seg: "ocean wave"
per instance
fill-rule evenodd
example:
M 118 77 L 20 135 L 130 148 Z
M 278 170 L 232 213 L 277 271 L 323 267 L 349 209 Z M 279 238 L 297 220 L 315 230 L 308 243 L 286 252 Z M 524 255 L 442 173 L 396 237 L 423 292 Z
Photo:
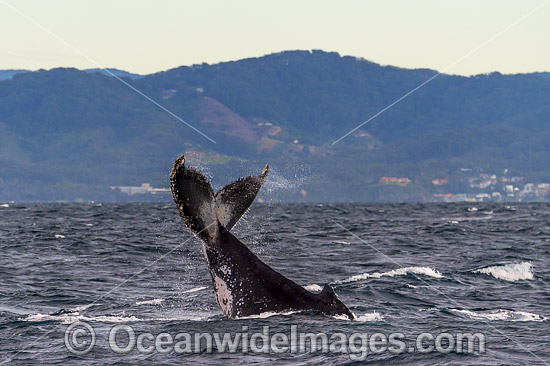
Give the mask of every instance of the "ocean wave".
M 534 277 L 532 270 L 533 265 L 529 262 L 523 262 L 519 263 L 515 263 L 503 265 L 492 266 L 472 271 L 475 273 L 481 273 L 490 275 L 496 278 L 508 281 L 513 282 L 520 280 L 532 280 Z
M 36 314 L 31 314 L 23 318 L 18 319 L 27 322 L 59 321 L 62 324 L 71 324 L 77 321 L 89 321 L 114 323 L 131 322 L 142 321 L 146 319 L 141 319 L 134 316 L 112 316 L 108 315 L 102 316 L 87 316 L 81 315 L 77 313 L 73 313 L 57 315 L 45 314 L 38 313 Z
M 161 298 L 155 298 L 155 299 L 140 301 L 139 301 L 134 304 L 139 305 L 159 305 L 165 300 Z
M 213 314 L 187 314 L 174 316 L 154 318 L 141 318 L 131 315 L 107 315 L 87 316 L 74 312 L 75 313 L 49 314 L 43 314 L 39 313 L 26 315 L 25 317 L 19 318 L 20 321 L 29 322 L 33 322 L 56 321 L 62 324 L 71 324 L 78 321 L 92 322 L 113 323 L 139 322 L 150 321 L 209 321 Z
M 348 321 L 361 322 L 370 322 L 381 321 L 383 320 L 383 316 L 378 313 L 379 312 L 374 311 L 371 313 L 366 313 L 363 315 L 358 317 L 354 314 L 355 319 L 351 320 L 345 315 L 333 315 L 332 317 L 338 320 Z
M 476 312 L 468 310 L 454 309 L 448 309 L 452 312 L 456 314 L 462 315 L 468 318 L 476 320 L 482 320 L 495 321 L 499 320 L 506 321 L 515 321 L 519 322 L 532 321 L 538 322 L 545 321 L 546 318 L 537 314 L 521 311 L 515 311 L 503 309 L 500 309 L 488 311 L 482 311 Z
M 301 311 L 293 311 L 279 312 L 269 311 L 267 312 L 263 312 L 263 313 L 246 316 L 240 317 L 238 317 L 234 318 L 238 320 L 255 319 L 263 319 L 268 318 L 274 316 L 278 316 L 282 315 L 285 316 L 293 314 L 300 312 Z
M 191 293 L 203 290 L 207 288 L 208 287 L 201 286 L 203 287 L 197 287 L 187 290 L 186 290 L 181 293 Z
M 286 316 L 302 312 L 300 311 L 294 311 L 278 312 L 268 311 L 270 312 L 265 312 L 258 314 L 240 317 L 235 318 L 239 320 L 254 319 L 264 319 L 275 316 Z M 380 314 L 375 311 L 372 313 L 367 313 L 362 316 L 356 317 L 353 321 L 365 322 L 380 321 L 384 318 Z M 346 315 L 333 315 L 332 318 L 340 320 L 351 321 Z
M 6 304 L 4 304 L 0 303 L 0 313 L 5 312 L 7 312 L 20 315 L 28 315 L 30 311 L 27 309 L 21 307 L 17 307 Z
M 479 216 L 467 217 L 463 216 L 449 217 L 445 217 L 435 220 L 441 222 L 445 222 L 448 224 L 459 224 L 463 222 L 481 221 L 486 220 L 490 220 L 494 217 L 492 215 L 489 211 L 485 211 L 486 215 L 484 216 Z
M 346 279 L 334 282 L 340 284 L 354 282 L 370 278 L 392 277 L 397 276 L 407 275 L 409 274 L 422 275 L 435 278 L 442 278 L 443 276 L 440 272 L 436 270 L 429 267 L 408 267 L 400 268 L 386 272 L 365 273 L 357 275 L 352 276 Z
M 383 316 L 377 312 L 375 311 L 371 312 L 373 313 L 365 313 L 364 315 L 357 317 L 356 317 L 355 321 L 360 322 L 370 322 L 381 321 L 383 320 Z
M 9 204 L 0 204 L 0 207 L 3 208 L 9 208 Z
M 81 311 L 83 311 L 95 305 L 100 305 L 95 303 L 89 303 L 91 304 L 81 305 L 71 309 L 70 312 L 74 312 L 77 313 Z

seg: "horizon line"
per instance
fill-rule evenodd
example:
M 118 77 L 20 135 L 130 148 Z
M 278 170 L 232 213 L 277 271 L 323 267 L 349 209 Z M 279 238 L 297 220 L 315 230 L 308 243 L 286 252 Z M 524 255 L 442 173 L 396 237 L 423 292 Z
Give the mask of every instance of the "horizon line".
M 496 70 L 474 74 L 444 73 L 440 73 L 436 68 L 422 67 L 406 67 L 389 64 L 382 64 L 362 57 L 351 55 L 343 55 L 339 52 L 335 51 L 328 51 L 320 49 L 297 49 L 291 50 L 276 51 L 258 56 L 254 56 L 228 60 L 224 60 L 214 63 L 209 63 L 205 62 L 189 64 L 184 64 L 170 68 L 149 73 L 139 73 L 118 67 L 106 67 L 100 68 L 96 67 L 84 68 L 79 68 L 75 66 L 57 66 L 49 68 L 25 69 L 14 68 L 4 69 L 0 69 L 0 71 L 19 71 L 19 73 L 46 71 L 50 71 L 58 69 L 74 69 L 80 71 L 87 71 L 97 69 L 99 73 L 103 70 L 116 70 L 139 76 L 144 77 L 174 70 L 179 68 L 186 67 L 190 68 L 196 66 L 203 66 L 201 65 L 213 66 L 249 60 L 260 59 L 281 54 L 288 53 L 307 52 L 311 54 L 318 52 L 328 54 L 335 53 L 341 58 L 350 57 L 382 67 L 390 67 L 405 70 L 413 71 L 422 70 L 438 72 L 443 75 L 462 77 L 469 77 L 484 76 L 494 74 L 500 74 L 506 76 L 539 74 L 550 73 L 550 69 L 546 70 L 526 72 L 506 73 Z

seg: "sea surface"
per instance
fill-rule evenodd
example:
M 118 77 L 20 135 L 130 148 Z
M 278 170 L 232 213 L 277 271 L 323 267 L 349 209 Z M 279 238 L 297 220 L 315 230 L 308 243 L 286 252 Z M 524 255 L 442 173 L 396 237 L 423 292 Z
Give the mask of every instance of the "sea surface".
M 236 320 L 225 319 L 215 300 L 212 283 L 199 241 L 186 229 L 173 204 L 0 204 L 0 363 L 19 365 L 32 364 L 180 364 L 337 365 L 370 363 L 392 365 L 542 365 L 550 363 L 550 208 L 549 204 L 443 204 L 255 205 L 232 231 L 271 267 L 314 292 L 328 282 L 358 318 L 352 322 L 315 313 L 268 314 Z M 350 338 L 352 334 L 383 337 L 402 333 L 406 351 L 392 352 L 381 347 L 369 348 L 366 355 L 336 347 L 330 350 L 283 350 L 221 352 L 218 346 L 201 345 L 189 353 L 162 347 L 171 340 L 160 333 L 176 334 L 225 333 L 247 335 L 263 332 L 266 325 L 270 335 L 281 332 L 291 338 L 292 326 L 297 332 L 324 333 L 331 337 L 338 333 Z M 460 352 L 453 348 L 448 336 L 440 336 L 441 351 L 419 352 L 436 341 L 425 338 L 417 348 L 417 337 L 424 332 L 434 336 L 480 333 L 485 337 L 484 351 Z M 86 333 L 65 333 L 85 324 L 91 327 L 96 337 L 90 352 L 80 355 L 69 352 L 66 339 L 83 347 L 92 344 Z M 108 340 L 114 326 L 120 326 L 114 336 L 119 352 L 131 339 L 131 331 L 148 347 L 115 353 Z

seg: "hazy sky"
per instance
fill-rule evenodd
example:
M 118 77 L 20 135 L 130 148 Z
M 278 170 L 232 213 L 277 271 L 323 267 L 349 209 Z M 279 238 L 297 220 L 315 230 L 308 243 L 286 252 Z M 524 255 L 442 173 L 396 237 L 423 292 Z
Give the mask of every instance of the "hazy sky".
M 467 75 L 495 71 L 506 73 L 550 71 L 550 0 L 452 0 L 315 1 L 285 0 L 270 1 L 252 0 L 235 1 L 127 0 L 0 0 L 0 69 L 20 68 L 33 69 L 59 67 L 96 68 L 95 64 L 25 17 L 30 18 L 104 67 L 114 67 L 138 73 L 151 73 L 179 66 L 205 62 L 210 63 L 258 56 L 283 50 L 320 49 L 364 58 L 379 63 L 411 68 L 431 68 L 450 73 Z M 448 67 L 542 4 L 540 9 L 452 67 Z

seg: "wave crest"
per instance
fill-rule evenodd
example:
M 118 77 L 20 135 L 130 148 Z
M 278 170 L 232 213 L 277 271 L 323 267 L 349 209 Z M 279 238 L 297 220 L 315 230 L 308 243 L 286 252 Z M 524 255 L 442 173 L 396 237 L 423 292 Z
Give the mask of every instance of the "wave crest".
M 533 265 L 529 262 L 520 262 L 522 263 L 517 263 L 502 265 L 492 266 L 472 271 L 475 273 L 481 273 L 490 275 L 496 278 L 508 281 L 513 282 L 520 280 L 532 280 L 534 277 L 532 270 Z
M 355 321 L 360 322 L 368 322 L 381 321 L 383 320 L 383 316 L 379 313 L 375 311 L 371 312 L 373 313 L 366 313 L 363 315 L 356 318 Z
M 85 321 L 90 322 L 94 321 L 99 322 L 115 323 L 134 322 L 144 320 L 133 316 L 112 316 L 108 315 L 100 316 L 85 316 L 77 314 L 69 314 L 55 315 L 36 313 L 38 314 L 32 314 L 18 320 L 29 322 L 57 321 L 58 321 L 62 324 L 71 324 L 77 321 Z
M 546 318 L 537 314 L 521 311 L 515 311 L 503 309 L 492 310 L 490 311 L 476 312 L 468 310 L 452 309 L 448 309 L 452 312 L 456 314 L 462 315 L 468 318 L 476 320 L 482 320 L 495 321 L 499 320 L 506 321 L 521 321 L 519 322 L 532 321 L 540 322 L 546 320 Z
M 159 298 L 155 298 L 155 299 L 140 301 L 139 301 L 134 304 L 139 305 L 161 305 L 164 300 L 165 299 Z
M 352 276 L 346 279 L 334 282 L 340 284 L 359 281 L 369 278 L 373 278 L 390 277 L 406 275 L 410 274 L 421 275 L 436 278 L 443 278 L 444 276 L 438 271 L 429 267 L 406 267 L 400 268 L 386 272 L 365 273 L 357 275 Z
M 207 288 L 208 287 L 202 286 L 201 287 L 197 287 L 187 290 L 186 290 L 181 293 L 191 293 L 203 290 Z

